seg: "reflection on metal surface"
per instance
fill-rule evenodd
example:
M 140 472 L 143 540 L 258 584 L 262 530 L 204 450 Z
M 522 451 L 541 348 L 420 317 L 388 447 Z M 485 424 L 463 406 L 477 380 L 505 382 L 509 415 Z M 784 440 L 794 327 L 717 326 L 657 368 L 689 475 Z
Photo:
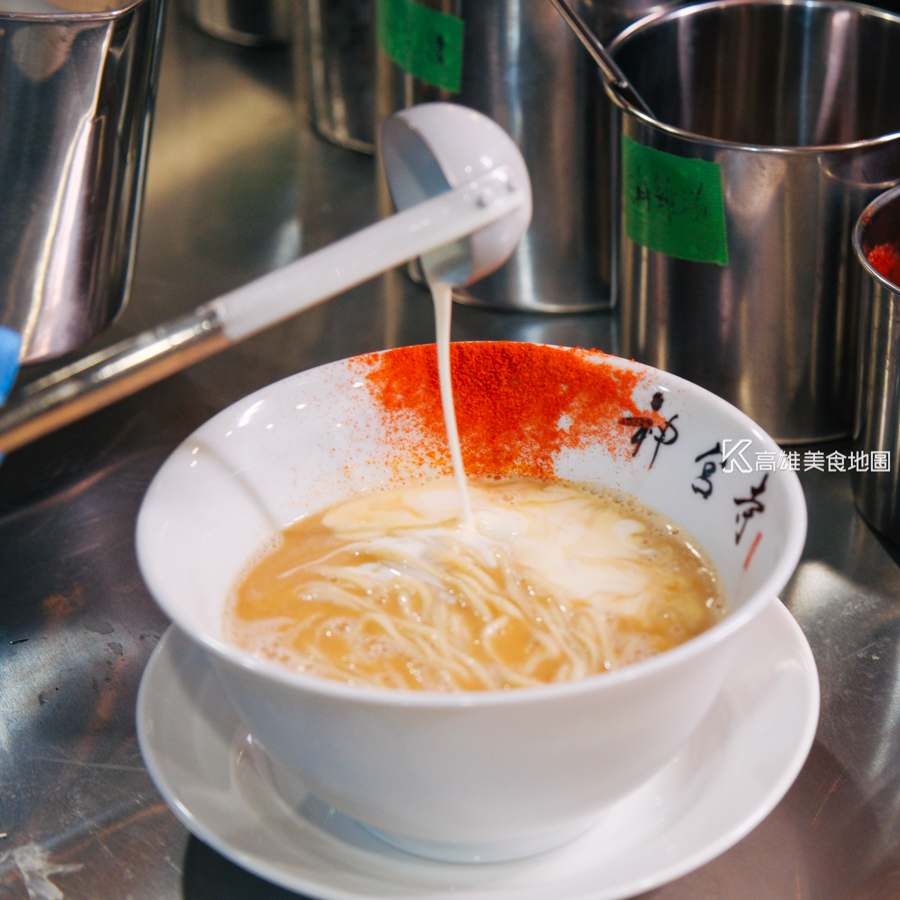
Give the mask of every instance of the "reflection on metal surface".
M 188 128 L 181 122 L 177 128 L 163 120 L 155 126 L 154 151 L 152 155 L 153 200 L 157 203 L 172 192 L 184 190 L 185 185 L 202 178 L 212 170 L 222 170 L 258 148 L 260 135 L 242 126 L 262 114 L 278 121 L 283 116 L 285 105 L 284 98 L 265 86 L 253 84 L 220 95 L 198 109 Z M 202 146 L 198 145 L 195 137 L 201 133 L 204 138 Z
M 37 844 L 32 843 L 18 847 L 9 854 L 24 883 L 30 897 L 45 898 L 49 897 L 54 898 L 64 896 L 53 879 L 57 876 L 79 871 L 83 868 L 83 864 L 60 864 L 52 862 L 47 852 Z
M 102 475 L 61 499 L 0 520 L 0 565 L 4 584 L 0 597 L 0 719 L 4 739 L 0 743 L 0 893 L 15 900 L 43 896 L 149 898 L 177 885 L 178 876 L 164 858 L 178 860 L 184 836 L 174 829 L 145 772 L 132 736 L 131 712 L 143 664 L 167 624 L 151 605 L 140 603 L 139 583 L 130 575 L 130 530 L 144 487 L 142 483 L 153 471 L 153 456 L 140 460 L 129 454 L 117 465 L 101 466 Z M 27 892 L 26 887 L 43 873 L 62 892 L 58 895 Z M 96 567 L 86 562 L 101 544 L 109 548 L 103 565 Z M 140 869 L 148 857 L 164 863 L 158 870 Z M 53 567 L 46 565 L 46 546 L 56 547 Z
M 854 809 L 831 808 L 831 793 L 823 790 L 822 811 L 813 823 L 821 830 L 825 820 L 833 830 L 841 819 L 853 818 L 861 831 L 850 840 L 854 859 L 853 870 L 834 890 L 833 897 L 882 897 L 877 885 L 887 886 L 885 872 L 900 872 L 900 635 L 900 582 L 899 555 L 878 540 L 854 509 L 849 473 L 810 472 L 803 477 L 809 508 L 810 532 L 804 559 L 783 598 L 800 623 L 811 644 L 819 667 L 822 692 L 822 711 L 818 739 L 840 766 L 833 789 L 844 792 L 849 784 L 858 797 Z
M 290 0 L 181 0 L 186 15 L 207 33 L 224 40 L 248 46 L 264 46 L 268 44 L 284 44 L 290 40 L 291 23 Z
M 824 717 L 818 738 L 840 763 L 870 809 L 878 827 L 860 862 L 859 876 L 870 874 L 895 855 L 900 841 L 900 773 L 897 763 L 900 753 L 900 611 L 891 600 L 874 592 L 861 591 L 858 585 L 828 565 L 818 562 L 803 564 L 794 579 L 792 607 L 831 677 L 822 681 Z
M 6 137 L 0 149 L 0 323 L 22 333 L 24 362 L 54 357 L 79 346 L 110 323 L 126 299 L 130 285 L 153 102 L 162 17 L 161 0 L 140 0 L 118 11 L 75 15 L 47 12 L 33 16 L 0 15 L 0 130 Z

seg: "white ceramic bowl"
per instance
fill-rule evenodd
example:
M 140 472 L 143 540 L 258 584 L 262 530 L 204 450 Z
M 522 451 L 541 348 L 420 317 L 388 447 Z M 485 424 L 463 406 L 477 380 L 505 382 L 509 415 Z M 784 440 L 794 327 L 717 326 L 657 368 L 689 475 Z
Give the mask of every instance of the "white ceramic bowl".
M 798 562 L 805 538 L 806 509 L 798 479 L 791 470 L 756 471 L 779 459 L 778 448 L 748 417 L 709 392 L 661 371 L 598 353 L 517 345 L 520 364 L 552 393 L 562 389 L 552 367 L 555 352 L 588 368 L 590 379 L 626 379 L 636 411 L 654 420 L 642 442 L 635 408 L 615 408 L 598 418 L 597 408 L 573 407 L 553 425 L 565 430 L 563 445 L 548 459 L 558 478 L 609 485 L 627 491 L 687 528 L 714 559 L 730 593 L 730 612 L 721 623 L 678 648 L 616 672 L 534 689 L 451 694 L 359 688 L 290 672 L 224 643 L 221 636 L 222 608 L 233 583 L 252 554 L 279 528 L 354 492 L 447 466 L 422 455 L 416 415 L 391 419 L 378 397 L 371 374 L 388 359 L 380 353 L 319 367 L 266 387 L 214 417 L 177 448 L 154 479 L 141 507 L 137 531 L 139 565 L 153 596 L 178 626 L 206 650 L 232 703 L 265 748 L 299 773 L 316 797 L 413 852 L 448 859 L 499 859 L 531 854 L 573 836 L 597 819 L 604 807 L 637 787 L 678 751 L 708 711 L 729 668 L 729 647 L 741 630 L 786 583 Z M 466 358 L 474 365 L 491 344 L 469 344 Z M 747 441 L 730 460 L 722 461 L 738 441 Z M 597 434 L 577 440 L 587 422 Z M 664 402 L 654 415 L 653 395 Z

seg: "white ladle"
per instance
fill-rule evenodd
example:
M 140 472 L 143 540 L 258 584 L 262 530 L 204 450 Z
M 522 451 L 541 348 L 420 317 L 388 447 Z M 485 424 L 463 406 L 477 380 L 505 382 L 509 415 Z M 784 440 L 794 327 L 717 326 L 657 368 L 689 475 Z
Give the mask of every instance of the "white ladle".
M 508 158 L 510 138 L 490 120 L 461 107 L 449 107 L 443 103 L 416 107 L 413 121 L 403 112 L 386 121 L 382 134 L 382 158 L 393 200 L 398 210 L 413 207 L 428 196 L 445 192 L 465 183 L 478 173 L 491 170 L 498 159 Z M 451 385 L 450 339 L 452 296 L 450 287 L 469 284 L 489 274 L 513 253 L 531 218 L 530 191 L 528 200 L 514 212 L 473 234 L 424 255 L 420 262 L 433 295 L 436 327 L 436 347 L 442 406 L 454 476 L 461 504 L 463 528 L 474 532 L 475 526 L 465 475 Z M 523 161 L 519 156 L 518 168 L 509 163 L 510 183 L 515 184 L 529 177 Z M 483 201 L 491 201 L 492 194 L 487 192 Z
M 14 392 L 0 412 L 0 454 L 8 452 L 115 401 L 369 279 L 421 256 L 428 279 L 449 284 L 468 284 L 498 268 L 513 251 L 531 219 L 531 191 L 527 170 L 517 146 L 496 123 L 476 111 L 450 104 L 436 103 L 414 107 L 388 118 L 382 128 L 381 151 L 390 189 L 400 212 L 206 304 L 187 315 L 144 332 L 65 367 Z

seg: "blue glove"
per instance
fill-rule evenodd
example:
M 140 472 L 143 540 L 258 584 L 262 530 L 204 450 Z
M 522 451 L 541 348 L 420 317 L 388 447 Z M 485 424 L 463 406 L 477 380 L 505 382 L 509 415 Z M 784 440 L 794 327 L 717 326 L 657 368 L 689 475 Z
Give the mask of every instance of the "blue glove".
M 4 402 L 14 383 L 17 374 L 19 363 L 19 355 L 21 347 L 21 339 L 18 333 L 4 326 L 0 326 L 0 405 Z
M 21 339 L 18 333 L 4 326 L 0 326 L 0 406 L 4 402 L 15 381 L 19 365 L 19 355 L 21 347 Z

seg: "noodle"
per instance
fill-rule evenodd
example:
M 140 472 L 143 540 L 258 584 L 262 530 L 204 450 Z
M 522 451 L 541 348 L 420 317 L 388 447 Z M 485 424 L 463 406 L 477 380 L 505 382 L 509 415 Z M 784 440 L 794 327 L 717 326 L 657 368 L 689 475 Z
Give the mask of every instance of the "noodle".
M 257 655 L 302 672 L 359 685 L 451 691 L 517 688 L 567 680 L 615 669 L 673 647 L 713 625 L 724 613 L 724 599 L 712 565 L 695 555 L 685 542 L 692 539 L 632 498 L 561 482 L 472 480 L 469 485 L 477 531 L 458 528 L 459 502 L 449 479 L 359 496 L 303 520 L 283 533 L 280 547 L 256 564 L 236 588 L 225 617 L 225 638 Z

